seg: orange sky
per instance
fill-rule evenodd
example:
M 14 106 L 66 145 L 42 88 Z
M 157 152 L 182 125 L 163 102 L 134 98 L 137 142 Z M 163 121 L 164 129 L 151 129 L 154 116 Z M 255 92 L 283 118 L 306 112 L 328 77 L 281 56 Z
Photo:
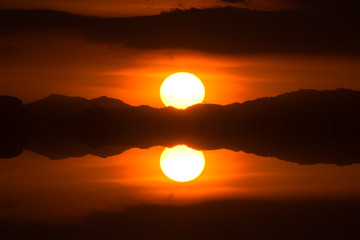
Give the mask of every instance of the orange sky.
M 265 96 L 273 96 L 289 91 L 295 91 L 302 88 L 325 89 L 346 88 L 359 89 L 358 77 L 360 74 L 359 59 L 334 56 L 278 55 L 263 54 L 251 55 L 229 55 L 177 49 L 143 50 L 125 47 L 121 44 L 93 43 L 79 36 L 74 35 L 64 39 L 61 34 L 32 34 L 26 37 L 24 42 L 23 37 L 4 37 L 0 40 L 13 47 L 3 52 L 3 58 L 0 58 L 0 69 L 2 81 L 0 81 L 0 94 L 17 96 L 26 103 L 43 98 L 53 93 L 90 98 L 94 98 L 105 95 L 111 97 L 120 99 L 132 105 L 140 105 L 144 104 L 156 107 L 163 107 L 159 95 L 159 91 L 162 81 L 170 74 L 181 71 L 189 72 L 198 76 L 204 83 L 206 91 L 204 102 L 209 103 L 228 104 L 236 101 L 241 102 Z
M 84 17 L 50 11 L 0 11 L 0 18 L 9 21 L 0 32 L 0 95 L 10 95 L 18 97 L 27 103 L 44 98 L 51 94 L 62 94 L 70 96 L 81 96 L 89 99 L 104 96 L 120 99 L 131 105 L 149 105 L 155 107 L 163 107 L 159 94 L 160 86 L 165 78 L 176 72 L 188 72 L 196 75 L 203 81 L 205 88 L 205 103 L 230 104 L 302 89 L 325 89 L 348 88 L 360 91 L 360 52 L 357 47 L 359 36 L 351 24 L 356 13 L 350 8 L 345 6 L 340 10 L 334 9 L 334 1 L 330 1 L 329 9 L 318 8 L 314 10 L 278 11 L 269 12 L 231 7 L 227 8 L 195 9 L 173 12 L 150 17 L 116 18 Z M 136 13 L 131 11 L 144 11 L 152 7 L 163 8 L 179 5 L 179 1 L 91 1 L 44 1 L 0 1 L 0 7 L 34 8 L 39 7 L 70 11 L 77 10 L 90 14 L 90 8 L 96 9 L 98 15 L 106 14 L 102 10 L 110 5 L 115 12 L 120 9 L 126 10 L 128 15 L 149 14 L 144 12 Z M 226 1 L 199 1 L 191 1 L 191 6 L 206 7 L 217 3 L 226 5 Z M 291 3 L 295 1 L 270 0 L 272 6 L 291 8 L 283 2 Z M 265 1 L 251 1 L 252 6 L 259 4 L 265 7 Z M 190 1 L 180 1 L 183 8 L 190 6 Z M 325 6 L 324 1 L 318 0 L 315 5 L 319 7 Z M 333 17 L 334 12 L 342 15 L 341 21 Z M 296 0 L 299 4 L 308 0 Z M 158 14 L 157 10 L 150 14 Z
M 50 1 L 46 0 L 18 0 L 14 1 L 4 0 L 0 0 L 0 8 L 33 9 L 50 9 L 87 15 L 108 16 L 136 16 L 153 15 L 158 14 L 163 11 L 168 11 L 175 8 L 186 9 L 193 7 L 198 8 L 202 8 L 218 6 L 226 6 L 230 5 L 248 7 L 258 9 L 264 9 L 268 10 L 293 8 L 297 5 L 291 0 L 255 0 L 251 1 L 251 4 L 238 4 L 223 2 L 220 0 L 153 0 L 134 0 L 130 1 L 126 0 L 54 0 Z

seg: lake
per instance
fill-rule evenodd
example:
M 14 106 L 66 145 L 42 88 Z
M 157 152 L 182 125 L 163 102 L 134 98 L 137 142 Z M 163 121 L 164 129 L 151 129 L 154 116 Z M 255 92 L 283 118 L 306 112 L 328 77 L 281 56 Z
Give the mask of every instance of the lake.
M 172 180 L 160 164 L 160 158 L 165 147 L 157 146 L 146 149 L 133 148 L 119 155 L 103 158 L 91 155 L 55 160 L 51 160 L 42 155 L 26 150 L 20 156 L 0 160 L 0 217 L 2 224 L 1 229 L 5 235 L 5 239 L 23 239 L 31 235 L 44 239 L 48 238 L 57 239 L 71 238 L 110 239 L 120 238 L 129 239 L 161 239 L 165 238 L 182 239 L 231 239 L 236 236 L 252 239 L 274 238 L 283 239 L 328 239 L 345 238 L 355 233 L 359 223 L 358 215 L 360 211 L 360 164 L 340 166 L 333 164 L 324 164 L 302 165 L 273 158 L 223 149 L 202 151 L 205 161 L 203 169 L 198 170 L 199 176 L 190 181 L 182 182 Z M 191 164 L 181 171 L 191 170 Z

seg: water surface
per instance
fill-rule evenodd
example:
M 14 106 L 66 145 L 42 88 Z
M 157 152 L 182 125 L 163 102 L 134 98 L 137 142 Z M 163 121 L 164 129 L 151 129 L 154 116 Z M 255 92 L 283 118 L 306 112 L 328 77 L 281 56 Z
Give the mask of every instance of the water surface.
M 205 159 L 205 166 L 200 175 L 192 181 L 184 182 L 178 182 L 167 177 L 160 167 L 160 157 L 165 147 L 153 147 L 148 149 L 142 149 L 134 148 L 113 157 L 102 158 L 91 155 L 54 161 L 43 156 L 26 150 L 20 156 L 9 159 L 0 159 L 0 215 L 1 219 L 23 222 L 54 224 L 65 223 L 77 224 L 95 213 L 109 213 L 120 212 L 125 213 L 132 208 L 142 206 L 167 206 L 174 207 L 228 201 L 276 202 L 339 201 L 357 201 L 360 197 L 360 164 L 341 166 L 326 164 L 302 165 L 273 158 L 222 149 L 220 150 L 203 151 Z

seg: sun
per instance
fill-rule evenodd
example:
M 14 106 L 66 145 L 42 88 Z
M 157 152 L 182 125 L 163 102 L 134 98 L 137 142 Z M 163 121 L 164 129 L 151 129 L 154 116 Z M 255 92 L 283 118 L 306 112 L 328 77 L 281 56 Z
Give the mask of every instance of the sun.
M 190 106 L 195 104 L 202 103 L 204 99 L 205 95 L 205 89 L 203 84 L 199 78 L 192 74 L 184 72 L 179 72 L 174 74 L 173 74 L 166 78 L 162 84 L 160 90 L 160 95 L 161 99 L 165 106 L 172 106 L 179 109 L 184 109 Z
M 200 151 L 195 150 L 188 147 L 184 145 L 180 145 L 172 148 L 166 148 L 162 153 L 160 160 L 160 165 L 162 170 L 167 177 L 175 181 L 180 182 L 185 182 L 193 180 L 199 176 L 202 172 L 205 166 L 205 161 L 204 154 Z

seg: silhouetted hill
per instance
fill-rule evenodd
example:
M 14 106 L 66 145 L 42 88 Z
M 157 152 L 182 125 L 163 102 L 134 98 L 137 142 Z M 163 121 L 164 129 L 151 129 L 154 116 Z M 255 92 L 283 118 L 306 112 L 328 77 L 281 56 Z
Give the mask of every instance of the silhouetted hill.
M 26 107 L 36 119 L 42 119 L 48 116 L 51 117 L 56 117 L 65 118 L 75 114 L 89 107 L 88 101 L 84 98 L 78 97 L 70 97 L 59 95 L 54 94 L 45 98 L 26 105 Z
M 6 96 L 0 96 L 0 158 L 7 158 L 16 156 L 20 154 L 24 146 L 30 139 L 33 132 L 33 123 L 28 113 L 24 107 L 20 99 L 14 97 Z
M 282 113 L 286 114 L 290 112 L 295 113 L 301 111 L 302 115 L 305 111 L 306 113 L 329 114 L 333 113 L 336 114 L 353 114 L 348 112 L 348 111 L 358 107 L 360 97 L 358 91 L 347 89 L 328 90 L 322 91 L 307 89 L 303 89 L 295 92 L 285 93 L 275 97 L 267 97 L 245 102 L 237 107 L 241 107 L 251 109 L 260 113 L 267 110 L 267 114 L 278 115 Z M 273 111 L 282 109 L 284 111 Z
M 80 97 L 70 97 L 61 95 L 53 94 L 43 99 L 36 101 L 25 106 L 30 113 L 38 124 L 63 125 L 69 123 L 74 116 L 79 113 L 87 109 L 92 107 L 97 106 L 108 109 L 117 108 L 127 108 L 132 107 L 119 100 L 111 98 L 105 97 L 105 96 L 90 100 Z
M 331 91 L 302 90 L 277 96 L 258 99 L 241 104 L 237 103 L 224 106 L 209 104 L 201 104 L 192 106 L 185 110 L 177 110 L 169 108 L 160 109 L 146 112 L 135 109 L 110 110 L 95 108 L 84 111 L 73 120 L 72 131 L 83 142 L 95 148 L 110 144 L 131 147 L 145 147 L 153 145 L 171 146 L 177 144 L 186 144 L 198 149 L 214 149 L 225 148 L 237 151 L 241 150 L 263 156 L 273 157 L 302 164 L 331 163 L 342 165 L 359 162 L 360 106 L 360 92 L 346 89 L 339 89 Z
M 146 148 L 157 145 L 172 146 L 179 144 L 185 144 L 198 149 L 214 149 L 225 148 L 237 151 L 243 151 L 263 156 L 273 157 L 302 164 L 331 163 L 342 165 L 360 162 L 358 150 L 360 145 L 360 92 L 347 89 L 339 89 L 326 91 L 310 90 L 302 90 L 283 94 L 273 97 L 267 97 L 241 103 L 235 103 L 223 106 L 212 104 L 199 104 L 180 111 L 171 107 L 158 109 L 147 106 L 132 107 L 119 100 L 103 97 L 91 100 L 78 97 L 69 97 L 57 95 L 52 95 L 42 100 L 26 105 L 27 109 L 37 122 L 38 126 L 35 136 L 25 148 L 45 155 L 52 159 L 60 159 L 72 156 L 82 156 L 88 154 L 92 154 L 104 157 L 118 153 L 133 147 Z
M 45 98 L 26 105 L 26 108 L 36 123 L 37 129 L 36 133 L 32 141 L 27 145 L 27 149 L 31 149 L 35 152 L 39 152 L 47 156 L 51 159 L 62 159 L 69 156 L 80 157 L 94 152 L 95 155 L 103 156 L 102 152 L 95 154 L 100 150 L 92 148 L 75 138 L 69 129 L 69 125 L 78 114 L 86 110 L 95 107 L 103 109 L 111 109 L 132 108 L 131 106 L 119 100 L 103 96 L 101 97 L 89 100 L 81 97 L 71 97 L 54 94 Z M 99 149 L 102 151 L 103 147 Z
M 123 108 L 130 108 L 131 106 L 127 104 L 122 101 L 117 99 L 111 98 L 104 96 L 90 100 L 90 103 L 94 105 L 95 106 L 97 106 L 110 109 Z

